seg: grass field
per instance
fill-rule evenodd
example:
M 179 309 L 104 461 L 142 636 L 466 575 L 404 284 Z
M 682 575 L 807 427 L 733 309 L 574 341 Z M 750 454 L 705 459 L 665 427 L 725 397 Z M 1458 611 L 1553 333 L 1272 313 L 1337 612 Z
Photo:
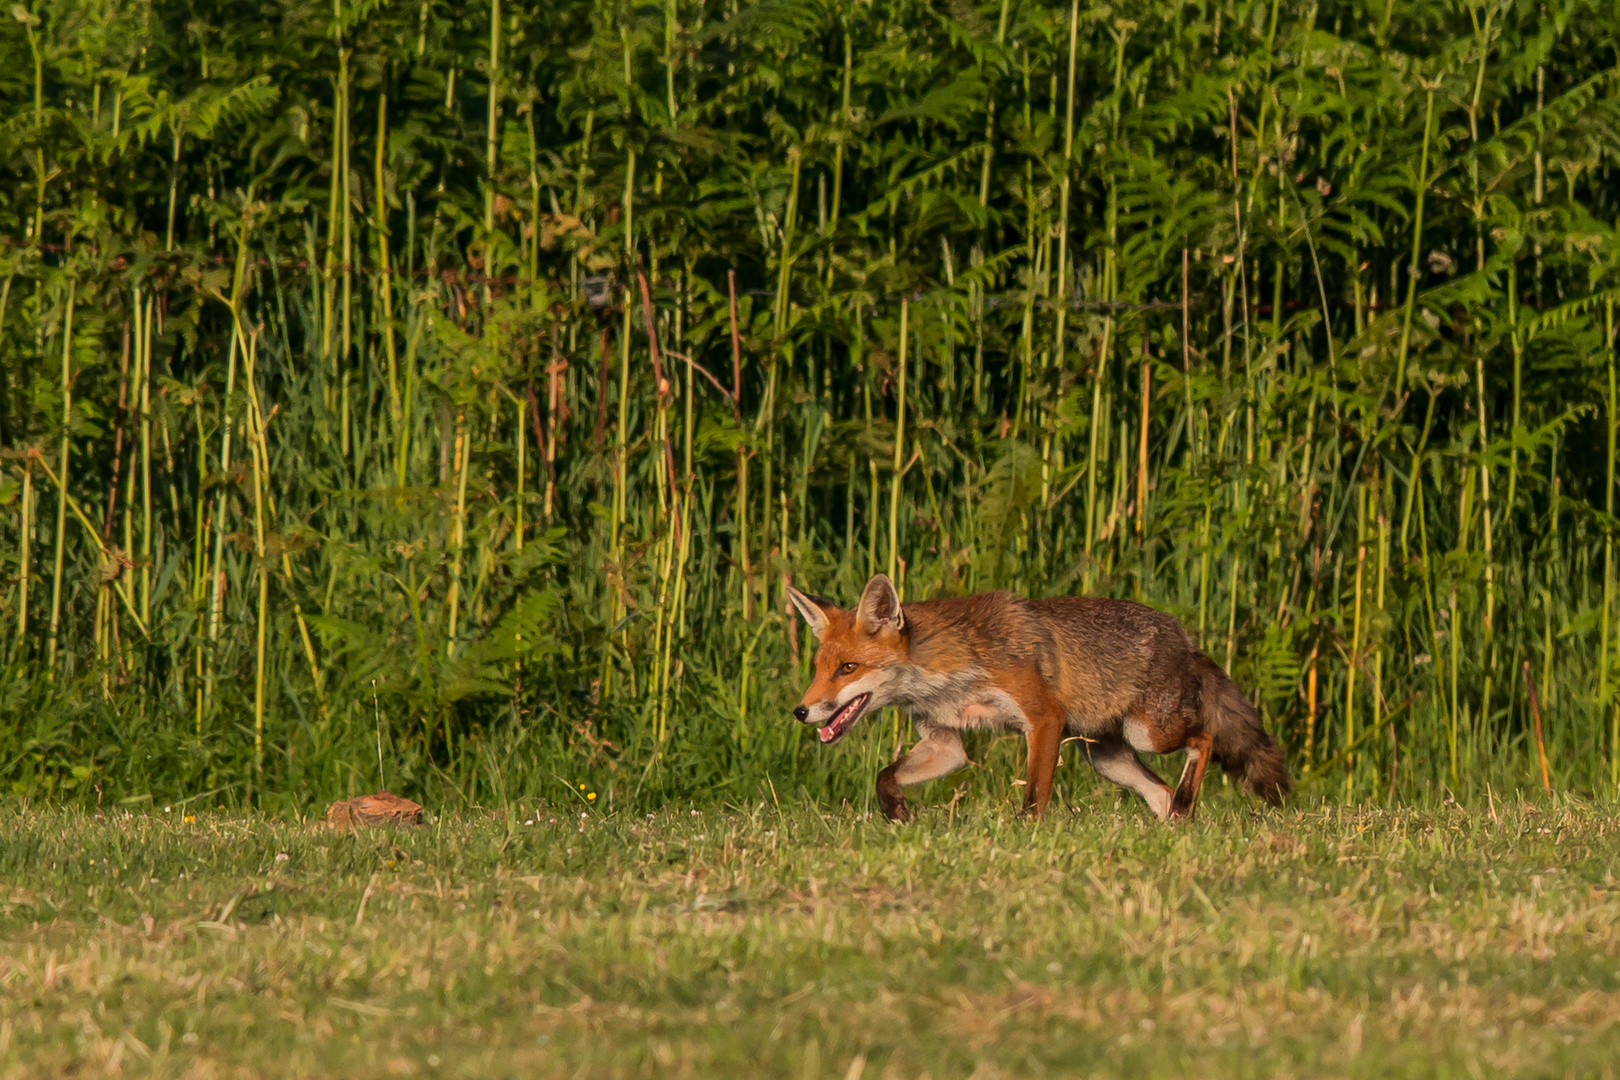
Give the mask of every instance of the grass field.
M 802 809 L 668 810 L 653 817 L 522 809 L 440 816 L 414 832 L 343 836 L 301 823 L 153 808 L 149 814 L 11 810 L 0 825 L 0 1074 L 176 1076 L 707 1076 L 874 1077 L 1113 1076 L 1614 1076 L 1620 1056 L 1620 895 L 1614 815 L 1599 807 L 1503 803 L 1364 813 L 1313 806 L 1266 814 L 1219 792 L 1196 823 L 1168 829 L 1099 787 L 1036 825 L 1017 820 L 1004 803 L 971 797 L 951 808 L 936 790 L 913 828 Z

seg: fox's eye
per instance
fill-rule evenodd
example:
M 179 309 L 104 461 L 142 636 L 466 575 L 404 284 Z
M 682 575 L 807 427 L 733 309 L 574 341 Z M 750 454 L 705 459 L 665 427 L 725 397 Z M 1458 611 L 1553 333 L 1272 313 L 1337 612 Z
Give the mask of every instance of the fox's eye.
M 847 662 L 840 665 L 837 672 L 842 675 L 847 675 L 852 673 L 860 666 L 854 662 Z

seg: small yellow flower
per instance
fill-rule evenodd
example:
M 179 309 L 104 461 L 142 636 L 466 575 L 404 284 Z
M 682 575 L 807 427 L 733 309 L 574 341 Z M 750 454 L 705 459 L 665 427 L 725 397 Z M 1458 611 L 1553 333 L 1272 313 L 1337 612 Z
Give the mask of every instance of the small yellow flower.
M 196 819 L 194 815 L 186 815 L 183 820 L 187 823 L 195 823 Z
M 593 801 L 597 798 L 597 793 L 593 792 L 589 792 L 587 796 L 588 800 Z
M 579 783 L 579 790 L 584 791 L 586 788 L 586 783 Z

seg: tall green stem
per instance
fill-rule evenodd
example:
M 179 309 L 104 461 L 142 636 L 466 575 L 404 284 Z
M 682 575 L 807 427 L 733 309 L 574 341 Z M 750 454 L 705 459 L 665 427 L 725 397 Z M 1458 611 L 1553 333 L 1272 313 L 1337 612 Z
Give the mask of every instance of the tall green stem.
M 1068 266 L 1070 198 L 1073 166 L 1075 90 L 1079 0 L 1072 0 L 1069 32 L 1063 170 L 1060 188 L 1059 232 L 1057 242 L 1058 283 L 1055 345 L 1057 369 L 1064 371 L 1066 356 L 1066 328 L 1069 304 L 1069 277 Z M 1042 510 L 1046 509 L 1051 497 L 1050 481 L 1053 433 L 1048 429 L 1043 432 L 1042 449 L 1041 500 Z
M 1404 391 L 1412 324 L 1418 280 L 1418 269 L 1423 234 L 1424 206 L 1428 177 L 1429 152 L 1433 127 L 1434 89 L 1430 88 L 1427 93 L 1427 99 L 1419 175 L 1416 190 L 1412 248 L 1407 272 L 1408 276 L 1394 390 L 1397 401 L 1401 401 Z
M 1616 393 L 1616 334 L 1615 303 L 1613 298 L 1606 300 L 1604 325 L 1608 390 L 1605 507 L 1605 513 L 1612 521 L 1616 480 L 1616 446 L 1617 426 L 1620 422 L 1620 406 Z M 1620 712 L 1608 698 L 1607 676 L 1609 661 L 1608 643 L 1605 639 L 1602 661 L 1603 683 L 1600 698 L 1601 707 L 1608 711 L 1610 720 L 1610 785 L 1620 789 Z M 1609 635 L 1613 595 L 1613 539 L 1606 533 L 1605 542 L 1604 627 L 1605 638 Z
M 141 293 L 136 290 L 136 325 L 142 327 L 139 396 L 140 422 L 140 462 L 142 481 L 142 536 L 140 556 L 141 617 L 149 626 L 151 622 L 150 607 L 151 599 L 153 523 L 151 488 L 151 407 L 150 396 L 152 381 L 152 326 L 154 299 L 146 296 L 143 313 L 140 301 Z
M 499 0 L 491 0 L 488 75 L 488 100 L 484 213 L 485 253 L 486 276 L 493 276 L 496 269 L 493 262 L 494 250 L 491 241 L 494 230 L 494 220 L 497 156 L 497 129 L 499 113 L 500 69 L 499 59 L 501 10 Z M 490 290 L 486 284 L 485 293 L 487 298 Z
M 16 640 L 10 652 L 10 658 L 14 660 L 22 656 L 25 647 L 28 623 L 28 611 L 31 564 L 32 534 L 34 530 L 34 517 L 33 472 L 32 461 L 24 458 L 19 513 L 19 592 Z
M 387 361 L 388 390 L 390 411 L 395 430 L 396 447 L 403 445 L 398 441 L 402 420 L 393 313 L 393 294 L 394 286 L 390 257 L 387 198 L 384 167 L 387 141 L 387 93 L 379 95 L 375 164 L 375 194 L 373 227 L 376 234 L 380 279 L 377 286 L 382 302 L 382 333 Z M 403 452 L 396 452 L 396 474 L 402 486 L 404 465 Z
M 469 433 L 464 410 L 458 410 L 456 415 L 455 460 L 457 471 L 457 482 L 451 543 L 452 559 L 448 599 L 448 627 L 446 645 L 446 657 L 453 656 L 459 627 L 462 569 L 465 543 L 466 499 L 469 450 Z
M 889 536 L 887 567 L 891 580 L 897 580 L 899 542 L 898 529 L 900 494 L 904 463 L 903 449 L 904 445 L 907 386 L 907 360 L 909 329 L 909 300 L 902 296 L 901 305 L 897 399 L 888 520 Z
M 256 781 L 262 784 L 264 756 L 265 675 L 268 626 L 268 594 L 270 566 L 266 546 L 266 489 L 268 465 L 263 452 L 266 421 L 259 406 L 256 373 L 257 333 L 249 338 L 245 353 L 245 376 L 248 394 L 249 449 L 251 462 L 254 500 L 254 552 L 258 583 L 255 649 L 254 700 L 254 772 Z
M 58 457 L 58 499 L 54 538 L 53 585 L 47 659 L 47 679 L 55 680 L 64 568 L 65 530 L 68 501 L 68 489 L 71 476 L 70 458 L 71 448 L 72 388 L 71 361 L 73 337 L 73 323 L 76 294 L 76 280 L 69 278 L 64 321 L 61 373 L 62 413 L 62 427 Z

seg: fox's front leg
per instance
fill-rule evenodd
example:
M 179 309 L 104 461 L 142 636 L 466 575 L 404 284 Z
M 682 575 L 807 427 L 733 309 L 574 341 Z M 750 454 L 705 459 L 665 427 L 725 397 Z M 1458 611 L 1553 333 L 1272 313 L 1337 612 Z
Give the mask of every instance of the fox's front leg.
M 1213 744 L 1213 737 L 1205 732 L 1187 739 L 1186 748 L 1186 763 L 1181 777 L 1175 790 L 1169 813 L 1169 817 L 1191 819 L 1194 815 L 1199 792 Z
M 905 787 L 943 777 L 961 768 L 967 761 L 959 733 L 953 730 L 935 727 L 923 729 L 923 737 L 912 749 L 880 772 L 875 783 L 880 807 L 887 820 L 904 823 L 912 819 L 901 790 Z
M 1065 713 L 1061 706 L 1047 695 L 1040 695 L 1039 699 L 1031 701 L 1024 711 L 1029 724 L 1026 735 L 1028 765 L 1023 812 L 1026 816 L 1038 818 L 1044 813 L 1051 796 L 1065 722 Z

